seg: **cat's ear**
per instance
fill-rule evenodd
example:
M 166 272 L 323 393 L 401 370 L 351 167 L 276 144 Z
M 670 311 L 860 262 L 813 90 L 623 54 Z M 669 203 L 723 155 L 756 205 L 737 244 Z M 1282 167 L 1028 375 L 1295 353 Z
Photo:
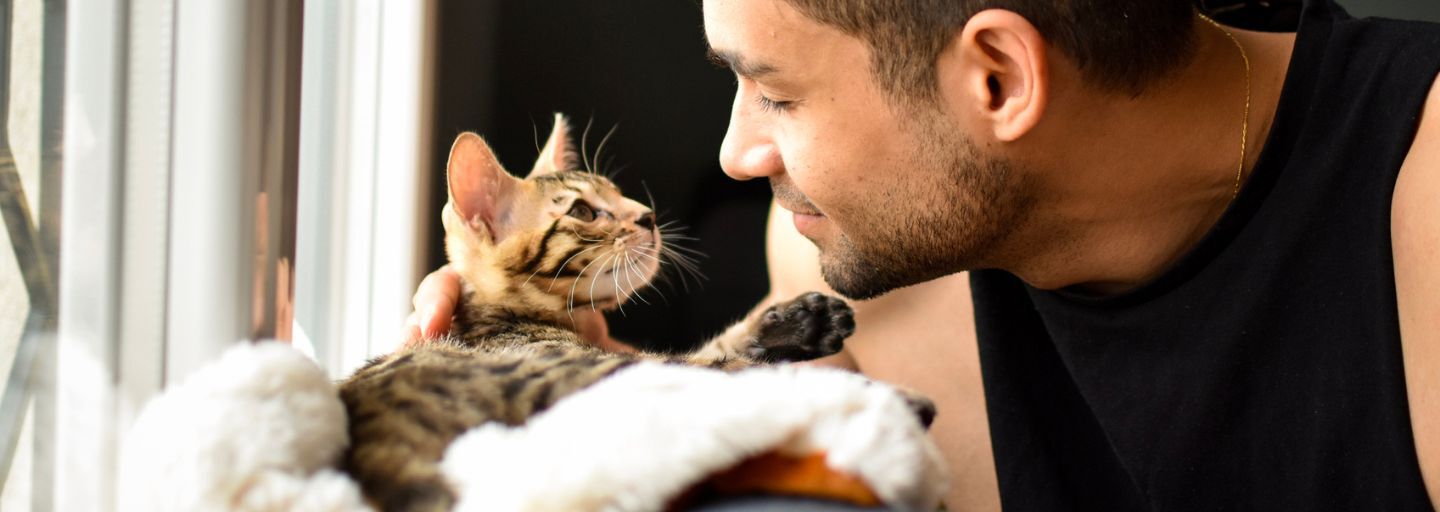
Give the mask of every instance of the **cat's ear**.
M 481 137 L 471 131 L 458 135 L 452 146 L 447 165 L 447 176 L 450 203 L 460 218 L 472 229 L 484 229 L 493 242 L 498 242 L 509 234 L 510 228 L 505 215 L 519 189 L 519 180 L 504 170 L 493 151 Z
M 556 113 L 554 117 L 554 124 L 547 141 L 536 162 L 529 176 L 538 176 L 566 170 L 573 170 L 575 163 L 575 157 L 570 141 L 568 121 L 562 114 Z

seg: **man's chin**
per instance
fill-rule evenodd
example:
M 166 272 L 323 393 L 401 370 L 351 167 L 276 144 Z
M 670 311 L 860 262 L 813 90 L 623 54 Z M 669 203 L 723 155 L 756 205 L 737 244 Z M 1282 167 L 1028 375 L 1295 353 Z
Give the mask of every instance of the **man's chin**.
M 828 262 L 822 254 L 820 267 L 822 278 L 830 288 L 843 297 L 852 300 L 866 300 L 876 298 L 896 289 L 916 283 L 898 282 L 890 276 L 885 276 L 874 267 L 866 268 L 866 265 L 846 265 L 835 262 Z

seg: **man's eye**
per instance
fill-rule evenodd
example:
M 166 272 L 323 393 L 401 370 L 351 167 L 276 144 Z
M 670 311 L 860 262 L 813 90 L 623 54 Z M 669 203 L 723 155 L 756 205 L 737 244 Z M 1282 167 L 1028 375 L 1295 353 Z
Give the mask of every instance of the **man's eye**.
M 757 100 L 762 110 L 769 112 L 782 113 L 790 110 L 793 105 L 794 101 L 777 101 L 769 98 L 763 95 L 757 95 Z
M 581 200 L 577 200 L 573 204 L 567 215 L 585 222 L 590 222 L 595 220 L 596 216 L 595 210 L 587 203 Z

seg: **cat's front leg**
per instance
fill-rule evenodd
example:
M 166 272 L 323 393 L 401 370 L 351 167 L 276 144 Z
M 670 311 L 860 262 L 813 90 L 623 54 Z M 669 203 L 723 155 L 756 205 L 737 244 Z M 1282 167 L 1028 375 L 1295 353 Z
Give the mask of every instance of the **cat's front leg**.
M 693 364 L 715 366 L 725 362 L 762 363 L 810 360 L 838 353 L 843 347 L 843 341 L 854 332 L 853 310 L 841 299 L 816 292 L 810 292 L 788 301 L 782 302 L 749 316 L 709 342 L 686 359 Z

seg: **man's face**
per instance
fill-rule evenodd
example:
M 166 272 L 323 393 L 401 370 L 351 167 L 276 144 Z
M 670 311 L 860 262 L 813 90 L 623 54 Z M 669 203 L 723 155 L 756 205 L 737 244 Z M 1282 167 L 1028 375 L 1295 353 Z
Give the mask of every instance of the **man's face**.
M 836 292 L 860 300 L 968 268 L 984 265 L 1027 208 L 1015 173 L 1001 160 L 984 158 L 962 129 L 965 120 L 944 103 L 899 107 L 889 101 L 870 71 L 870 52 L 865 42 L 807 18 L 782 0 L 705 0 L 705 26 L 712 51 L 738 74 L 738 85 L 730 126 L 721 150 L 721 163 L 727 174 L 738 179 L 769 178 L 779 205 L 795 213 L 795 228 L 819 247 L 822 274 Z

